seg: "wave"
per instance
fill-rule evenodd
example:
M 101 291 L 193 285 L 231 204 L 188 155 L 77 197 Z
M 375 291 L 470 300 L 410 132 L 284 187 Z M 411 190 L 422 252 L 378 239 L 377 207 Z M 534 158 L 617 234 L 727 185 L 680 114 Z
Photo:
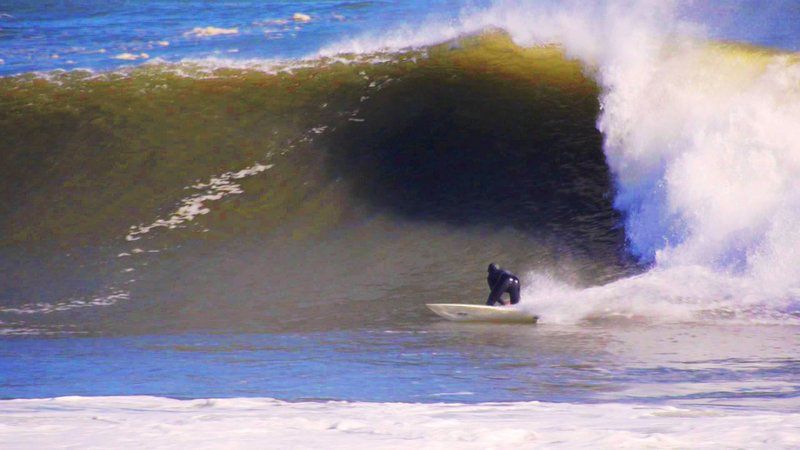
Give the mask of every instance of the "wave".
M 554 43 L 562 46 L 567 56 L 581 61 L 602 89 L 597 127 L 603 133 L 605 158 L 615 180 L 614 206 L 624 217 L 627 247 L 633 256 L 655 269 L 646 276 L 602 287 L 608 293 L 594 300 L 596 289 L 580 292 L 564 287 L 560 297 L 578 297 L 577 301 L 567 302 L 574 311 L 576 302 L 597 313 L 610 310 L 612 315 L 638 310 L 651 318 L 698 318 L 718 306 L 717 315 L 747 317 L 751 320 L 795 319 L 800 291 L 797 284 L 800 262 L 794 249 L 800 244 L 797 179 L 800 148 L 795 124 L 800 116 L 800 57 L 767 49 L 706 41 L 706 31 L 700 24 L 680 19 L 688 13 L 683 2 L 622 1 L 552 4 L 545 2 L 501 1 L 484 10 L 464 15 L 455 26 L 424 26 L 390 35 L 366 48 L 402 48 L 402 42 L 418 45 L 446 36 L 490 28 L 505 30 L 519 46 L 540 46 Z M 543 287 L 530 290 L 536 308 L 544 306 L 538 292 L 553 291 L 546 282 Z M 362 49 L 364 41 L 349 41 L 330 49 Z M 579 305 L 568 321 L 591 318 Z M 662 304 L 673 313 L 667 314 L 646 298 Z M 540 285 L 541 273 L 530 275 L 534 285 Z M 634 296 L 638 307 L 628 304 Z
M 351 268 L 327 289 L 302 286 L 303 273 L 281 273 L 280 266 L 318 267 L 317 276 L 329 265 L 343 266 L 341 258 L 367 236 L 374 256 L 391 252 L 395 261 L 381 263 L 380 279 L 424 277 L 407 289 L 407 300 L 448 278 L 453 286 L 437 295 L 483 296 L 467 274 L 483 268 L 486 254 L 529 267 L 568 265 L 584 284 L 613 279 L 636 268 L 623 252 L 624 237 L 609 197 L 611 183 L 595 124 L 598 108 L 596 84 L 556 48 L 522 49 L 497 32 L 424 49 L 364 56 L 354 55 L 251 68 L 213 67 L 210 63 L 150 64 L 114 73 L 71 72 L 3 79 L 4 130 L 10 138 L 4 152 L 4 248 L 10 271 L 4 311 L 49 314 L 52 321 L 64 320 L 52 312 L 84 310 L 83 305 L 109 304 L 91 299 L 125 299 L 134 314 L 150 314 L 145 303 L 190 304 L 219 295 L 232 310 L 230 322 L 239 319 L 256 283 L 261 297 L 317 298 L 337 309 L 335 298 L 351 297 L 366 255 L 351 255 Z M 83 266 L 103 292 L 77 296 L 58 287 L 88 284 L 76 266 Z M 13 260 L 33 247 L 41 257 L 25 267 L 47 266 L 47 272 L 14 269 Z M 426 250 L 413 243 L 397 249 L 397 229 L 407 229 L 405 237 L 438 249 L 436 268 Z M 247 260 L 246 280 L 233 280 L 221 268 L 239 266 Z M 237 295 L 213 293 L 211 284 L 230 287 Z M 219 320 L 203 314 L 186 327 Z M 83 248 L 96 248 L 103 256 L 80 257 Z M 250 246 L 262 245 L 262 253 L 231 249 Z M 339 257 L 320 249 L 342 245 Z M 177 289 L 171 275 L 189 284 Z M 150 315 L 136 323 L 154 323 Z
M 582 61 L 592 69 L 603 91 L 598 126 L 604 137 L 604 152 L 616 186 L 614 205 L 624 216 L 629 251 L 655 268 L 642 278 L 621 281 L 603 289 L 617 291 L 615 298 L 640 298 L 639 304 L 664 303 L 683 310 L 689 303 L 694 314 L 715 309 L 724 315 L 792 318 L 798 308 L 798 261 L 795 249 L 798 245 L 798 172 L 797 156 L 800 152 L 796 121 L 800 114 L 800 60 L 797 55 L 702 40 L 702 30 L 679 20 L 677 5 L 659 2 L 604 2 L 587 11 L 571 11 L 565 15 L 528 15 L 518 10 L 507 27 L 518 42 L 554 40 L 563 44 L 568 54 Z M 508 15 L 508 3 L 496 10 Z M 595 291 L 585 293 L 590 304 Z M 648 283 L 660 288 L 647 289 Z
M 91 74 L 76 72 L 49 75 L 48 79 L 24 76 L 1 79 L 3 148 L 2 199 L 4 248 L 11 259 L 25 246 L 81 247 L 103 243 L 110 255 L 135 253 L 121 237 L 145 238 L 134 249 L 180 252 L 180 260 L 202 254 L 201 246 L 214 248 L 206 266 L 182 274 L 188 278 L 236 263 L 233 249 L 259 242 L 275 259 L 249 254 L 249 264 L 287 280 L 282 293 L 263 284 L 260 295 L 354 300 L 352 286 L 361 283 L 356 267 L 338 276 L 349 281 L 328 290 L 290 289 L 296 276 L 271 267 L 298 263 L 319 269 L 342 261 L 321 249 L 328 247 L 347 252 L 366 231 L 374 255 L 391 251 L 396 260 L 376 269 L 380 275 L 401 274 L 411 284 L 399 297 L 418 299 L 429 271 L 458 273 L 437 295 L 472 298 L 482 296 L 469 273 L 495 257 L 529 272 L 525 302 L 554 321 L 573 322 L 620 317 L 644 317 L 648 320 L 714 320 L 734 317 L 748 321 L 795 320 L 798 297 L 798 176 L 796 118 L 800 116 L 800 64 L 796 55 L 753 47 L 707 42 L 697 27 L 681 21 L 675 4 L 656 2 L 598 2 L 582 8 L 500 1 L 487 9 L 468 12 L 451 25 L 431 24 L 389 34 L 382 40 L 357 39 L 330 46 L 314 57 L 290 63 L 209 61 L 143 65 L 123 73 Z M 162 252 L 158 259 L 134 264 L 117 257 L 108 270 L 125 274 L 108 282 L 115 294 L 123 282 L 131 295 L 165 300 L 179 292 L 157 270 L 175 271 Z M 44 295 L 34 290 L 5 291 L 7 310 L 53 301 L 23 301 Z M 396 249 L 397 228 L 443 253 L 434 257 L 420 248 Z M 178 304 L 210 300 L 209 285 L 182 294 Z M 247 303 L 244 287 L 263 274 L 249 270 L 245 280 L 237 280 L 238 301 Z M 231 282 L 230 274 L 214 272 L 214 282 Z M 214 187 L 212 180 L 224 178 L 232 184 Z M 187 327 L 211 321 L 199 315 Z M 354 256 L 353 267 L 370 258 Z
M 762 49 L 711 43 L 702 39 L 704 31 L 697 25 L 678 20 L 680 2 L 591 2 L 587 5 L 556 5 L 505 0 L 488 9 L 463 17 L 454 28 L 435 26 L 402 31 L 383 40 L 374 41 L 370 51 L 429 43 L 445 37 L 494 27 L 506 31 L 517 44 L 527 46 L 556 43 L 562 45 L 567 55 L 582 61 L 603 89 L 598 127 L 604 136 L 604 150 L 617 187 L 615 206 L 625 213 L 631 250 L 645 260 L 666 264 L 696 264 L 745 272 L 766 272 L 757 259 L 769 266 L 782 248 L 791 248 L 795 203 L 791 180 L 796 179 L 797 130 L 794 126 L 800 106 L 798 94 L 798 56 Z M 364 42 L 357 40 L 332 46 L 328 53 L 365 47 Z M 794 272 L 786 274 L 785 281 L 797 279 Z M 773 217 L 784 219 L 768 227 Z

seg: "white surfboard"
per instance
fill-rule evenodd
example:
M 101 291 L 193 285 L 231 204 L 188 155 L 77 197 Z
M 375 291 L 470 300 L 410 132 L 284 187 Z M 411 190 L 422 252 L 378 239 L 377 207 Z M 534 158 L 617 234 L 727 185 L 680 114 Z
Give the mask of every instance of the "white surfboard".
M 516 323 L 536 323 L 539 317 L 527 311 L 522 310 L 514 306 L 492 306 L 468 304 L 425 304 L 429 309 L 441 317 L 453 321 L 493 322 Z

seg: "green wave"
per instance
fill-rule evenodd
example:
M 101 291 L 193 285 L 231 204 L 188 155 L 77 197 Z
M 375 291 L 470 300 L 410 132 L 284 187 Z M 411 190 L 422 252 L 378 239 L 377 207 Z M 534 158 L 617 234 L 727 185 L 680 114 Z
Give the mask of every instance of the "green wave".
M 48 242 L 88 243 L 121 239 L 131 225 L 145 224 L 169 214 L 187 194 L 186 187 L 224 172 L 244 168 L 256 162 L 276 164 L 274 170 L 241 181 L 245 194 L 231 196 L 210 206 L 212 212 L 193 221 L 191 229 L 210 230 L 203 237 L 245 232 L 263 233 L 294 220 L 293 234 L 298 236 L 331 227 L 356 205 L 388 206 L 400 213 L 414 213 L 412 203 L 401 205 L 403 195 L 414 197 L 413 180 L 391 175 L 393 167 L 378 167 L 360 152 L 386 152 L 384 139 L 406 136 L 407 147 L 435 141 L 436 152 L 448 152 L 455 172 L 465 165 L 491 164 L 493 148 L 464 150 L 463 133 L 487 142 L 491 139 L 540 147 L 559 147 L 561 137 L 588 141 L 596 154 L 600 142 L 594 127 L 598 89 L 576 62 L 568 60 L 557 46 L 522 50 L 501 34 L 486 34 L 413 52 L 338 59 L 322 59 L 272 73 L 259 70 L 220 68 L 210 70 L 193 64 L 145 66 L 124 73 L 98 74 L 74 72 L 0 79 L 0 213 L 3 243 Z M 383 184 L 375 175 L 394 185 L 381 199 L 367 194 Z M 439 130 L 419 125 L 433 120 L 441 123 Z M 531 148 L 503 150 L 521 154 Z M 401 158 L 394 163 L 413 164 Z

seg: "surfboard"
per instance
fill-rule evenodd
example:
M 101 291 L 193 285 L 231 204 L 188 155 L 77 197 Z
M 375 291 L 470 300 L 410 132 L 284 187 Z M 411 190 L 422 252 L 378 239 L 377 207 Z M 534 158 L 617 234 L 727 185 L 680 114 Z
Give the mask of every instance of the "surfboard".
M 437 315 L 445 319 L 453 321 L 488 322 L 515 323 L 536 323 L 539 319 L 535 314 L 522 310 L 515 306 L 492 306 L 468 304 L 436 304 L 430 303 L 425 305 Z

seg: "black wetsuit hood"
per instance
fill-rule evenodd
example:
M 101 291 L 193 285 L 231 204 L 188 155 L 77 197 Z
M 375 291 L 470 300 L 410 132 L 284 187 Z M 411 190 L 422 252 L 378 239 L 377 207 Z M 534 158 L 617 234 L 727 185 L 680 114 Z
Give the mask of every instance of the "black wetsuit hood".
M 491 288 L 497 284 L 501 279 L 506 278 L 511 278 L 518 279 L 512 272 L 505 270 L 501 269 L 497 264 L 491 263 L 488 268 L 488 275 L 487 280 L 490 287 Z

